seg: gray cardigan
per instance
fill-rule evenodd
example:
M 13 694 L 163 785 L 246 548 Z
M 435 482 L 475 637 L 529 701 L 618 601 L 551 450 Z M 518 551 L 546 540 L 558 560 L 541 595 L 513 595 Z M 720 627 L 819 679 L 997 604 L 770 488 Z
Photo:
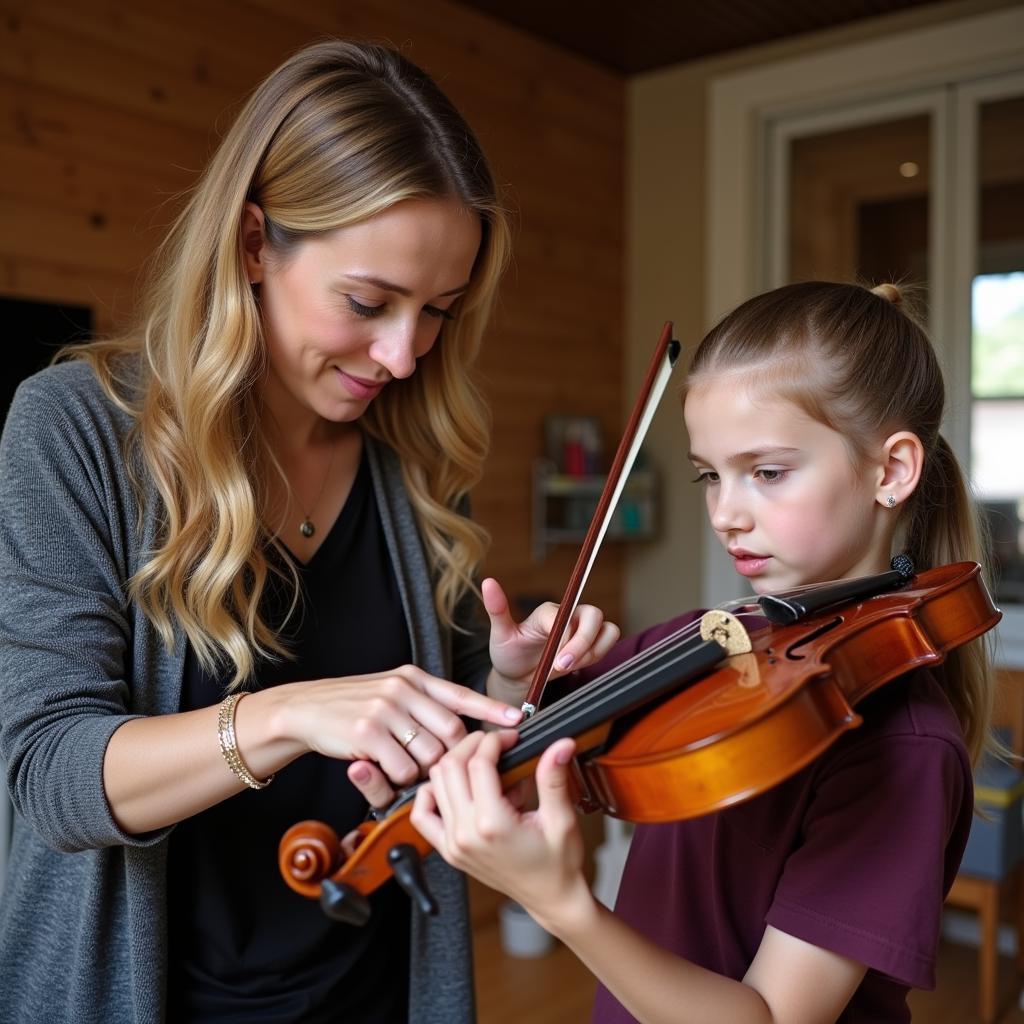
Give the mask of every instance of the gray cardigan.
M 154 540 L 156 502 L 148 500 L 140 534 L 137 502 L 126 473 L 121 444 L 131 420 L 107 399 L 87 364 L 72 362 L 49 368 L 24 382 L 17 392 L 0 443 L 0 751 L 16 813 L 8 873 L 0 901 L 0 1023 L 157 1024 L 165 1019 L 166 955 L 166 859 L 170 829 L 139 836 L 125 834 L 111 817 L 102 786 L 103 754 L 111 734 L 129 718 L 178 711 L 186 646 L 180 633 L 168 652 L 148 620 L 127 598 L 126 585 Z M 409 627 L 415 663 L 434 674 L 481 688 L 488 668 L 485 634 L 475 627 L 467 634 L 442 630 L 435 616 L 431 580 L 395 453 L 367 439 L 375 492 Z M 409 1020 L 415 1024 L 452 1024 L 474 1020 L 471 944 L 464 879 L 433 854 L 425 863 L 429 885 L 443 908 L 436 919 L 413 914 Z

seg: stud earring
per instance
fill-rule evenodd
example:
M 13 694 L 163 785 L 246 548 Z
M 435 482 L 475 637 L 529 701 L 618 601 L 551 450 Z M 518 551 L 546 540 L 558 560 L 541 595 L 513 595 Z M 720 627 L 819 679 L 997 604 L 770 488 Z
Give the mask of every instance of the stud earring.
M 897 504 L 897 500 L 894 495 L 889 495 L 885 501 L 886 506 L 890 509 L 894 508 Z

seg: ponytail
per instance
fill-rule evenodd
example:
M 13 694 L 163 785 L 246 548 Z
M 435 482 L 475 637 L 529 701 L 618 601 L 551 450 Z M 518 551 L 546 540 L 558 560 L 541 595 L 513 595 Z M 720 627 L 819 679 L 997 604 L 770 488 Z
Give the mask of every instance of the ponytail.
M 921 482 L 905 509 L 904 548 L 918 567 L 930 567 L 960 561 L 974 561 L 981 564 L 986 579 L 990 578 L 985 531 L 958 460 L 944 437 L 940 433 L 926 455 Z M 960 722 L 973 763 L 977 763 L 987 744 L 999 749 L 987 736 L 994 703 L 993 675 L 988 638 L 982 637 L 949 652 L 945 666 L 947 695 Z
M 916 491 L 906 506 L 904 530 L 906 551 L 918 566 L 936 566 L 964 560 L 978 561 L 987 570 L 983 531 L 977 510 L 958 460 L 944 437 L 939 433 L 926 453 L 922 476 Z

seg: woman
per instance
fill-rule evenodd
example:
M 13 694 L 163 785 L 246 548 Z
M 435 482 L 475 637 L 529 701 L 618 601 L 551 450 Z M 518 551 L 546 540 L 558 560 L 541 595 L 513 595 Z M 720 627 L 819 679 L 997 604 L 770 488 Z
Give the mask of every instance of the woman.
M 443 912 L 433 921 L 412 917 L 403 893 L 382 892 L 365 930 L 336 924 L 287 890 L 277 874 L 275 847 L 285 827 L 304 817 L 324 818 L 344 833 L 365 815 L 366 803 L 352 784 L 378 767 L 394 785 L 408 784 L 466 734 L 461 716 L 509 724 L 554 616 L 547 605 L 517 626 L 496 583 L 486 583 L 492 627 L 489 650 L 473 581 L 485 536 L 465 515 L 465 495 L 479 477 L 487 436 L 483 406 L 468 377 L 508 251 L 508 230 L 486 162 L 468 126 L 427 76 L 392 50 L 327 41 L 290 58 L 260 85 L 225 138 L 157 256 L 138 328 L 123 338 L 95 343 L 24 383 L 14 401 L 0 449 L 0 689 L 4 709 L 0 738 L 18 818 L 0 920 L 0 1020 L 153 1021 L 275 1020 L 452 1021 L 472 1019 L 470 952 L 462 878 L 434 858 L 426 875 Z M 616 629 L 585 607 L 559 656 L 566 666 L 587 664 L 614 643 Z

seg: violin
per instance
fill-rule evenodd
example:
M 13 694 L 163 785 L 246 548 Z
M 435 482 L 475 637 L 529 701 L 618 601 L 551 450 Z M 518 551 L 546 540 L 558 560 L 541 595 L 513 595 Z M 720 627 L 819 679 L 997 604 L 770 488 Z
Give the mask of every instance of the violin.
M 506 787 L 531 774 L 541 752 L 557 739 L 570 735 L 577 743 L 572 769 L 578 807 L 636 822 L 672 822 L 703 815 L 757 796 L 798 772 L 862 720 L 855 707 L 870 694 L 915 668 L 940 665 L 951 651 L 981 636 L 1001 619 L 976 563 L 963 562 L 914 573 L 912 566 L 896 558 L 892 572 L 740 602 L 707 612 L 697 621 L 532 715 L 521 725 L 519 743 L 503 755 L 497 768 Z M 419 871 L 419 859 L 431 849 L 408 821 L 417 786 L 404 790 L 378 820 L 360 825 L 361 841 L 348 859 L 335 832 L 323 822 L 302 821 L 287 831 L 279 845 L 279 867 L 288 885 L 306 897 L 318 898 L 329 917 L 360 924 L 370 917 L 368 895 L 393 875 L 424 912 L 437 912 Z

